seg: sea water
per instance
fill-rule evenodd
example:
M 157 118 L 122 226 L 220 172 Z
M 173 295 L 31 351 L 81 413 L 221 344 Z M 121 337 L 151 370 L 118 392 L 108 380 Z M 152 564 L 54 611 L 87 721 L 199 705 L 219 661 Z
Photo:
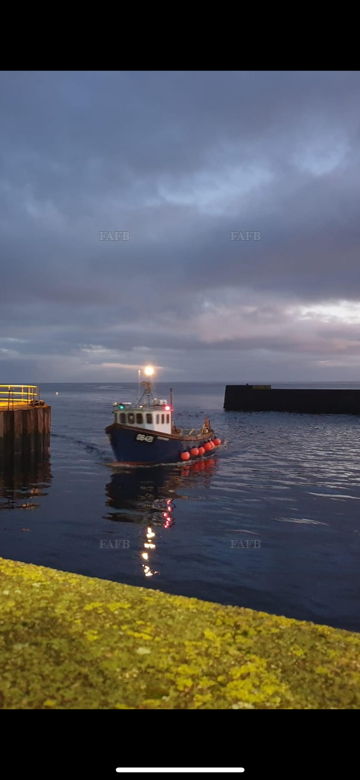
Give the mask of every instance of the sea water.
M 227 412 L 223 411 L 224 384 L 174 383 L 175 420 L 180 427 L 199 427 L 206 415 L 225 444 L 206 461 L 188 465 L 134 469 L 113 467 L 114 458 L 104 428 L 112 422 L 112 402 L 137 398 L 137 384 L 42 384 L 41 395 L 52 407 L 52 433 L 49 459 L 30 466 L 0 466 L 0 556 L 83 574 L 222 603 L 240 606 L 360 631 L 359 597 L 360 505 L 360 417 L 343 415 L 318 415 L 269 412 L 257 413 Z M 168 385 L 158 383 L 155 394 L 168 398 Z

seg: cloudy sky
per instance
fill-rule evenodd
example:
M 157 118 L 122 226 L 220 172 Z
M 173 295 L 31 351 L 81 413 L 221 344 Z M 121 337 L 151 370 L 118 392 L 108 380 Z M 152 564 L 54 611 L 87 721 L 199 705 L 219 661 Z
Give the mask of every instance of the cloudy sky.
M 0 225 L 0 382 L 91 381 L 124 381 L 136 379 L 138 367 L 149 361 L 159 366 L 160 377 L 167 381 L 299 381 L 360 380 L 360 72 L 165 72 L 3 72 L 0 76 Z

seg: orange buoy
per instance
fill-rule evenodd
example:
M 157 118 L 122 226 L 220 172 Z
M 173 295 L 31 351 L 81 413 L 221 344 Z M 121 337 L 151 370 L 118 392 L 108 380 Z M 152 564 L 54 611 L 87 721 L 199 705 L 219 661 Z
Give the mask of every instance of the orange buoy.
M 220 438 L 216 438 L 213 440 L 215 445 L 218 446 L 222 443 Z
M 210 442 L 206 442 L 204 445 L 204 450 L 206 451 L 210 451 L 212 448 Z
M 205 451 L 204 447 L 202 446 L 201 446 L 198 448 L 198 452 L 200 456 L 204 455 Z
M 182 452 L 180 456 L 183 461 L 186 461 L 190 459 L 190 453 L 187 451 L 183 452 Z
M 199 449 L 196 447 L 195 447 L 191 449 L 190 453 L 192 457 L 195 457 L 199 455 Z

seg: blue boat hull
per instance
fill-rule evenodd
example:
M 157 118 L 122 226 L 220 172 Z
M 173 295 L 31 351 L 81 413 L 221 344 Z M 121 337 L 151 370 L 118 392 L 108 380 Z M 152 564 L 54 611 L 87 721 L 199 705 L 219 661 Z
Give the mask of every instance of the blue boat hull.
M 212 438 L 214 434 L 209 435 L 200 440 L 196 438 L 182 438 L 137 428 L 130 428 L 114 423 L 106 428 L 106 432 L 109 436 L 111 445 L 116 461 L 123 464 L 140 465 L 181 462 L 181 452 L 190 451 L 192 447 L 199 447 Z M 211 449 L 206 455 L 211 454 Z

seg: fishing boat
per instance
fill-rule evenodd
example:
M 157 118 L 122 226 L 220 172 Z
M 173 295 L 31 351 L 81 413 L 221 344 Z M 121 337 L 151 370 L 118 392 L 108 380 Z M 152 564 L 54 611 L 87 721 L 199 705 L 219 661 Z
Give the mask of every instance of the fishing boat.
M 114 422 L 105 429 L 109 438 L 116 462 L 120 464 L 142 466 L 158 464 L 176 463 L 196 460 L 211 454 L 223 443 L 213 430 L 209 419 L 205 418 L 203 425 L 198 429 L 183 429 L 176 426 L 174 420 L 173 396 L 171 388 L 169 400 L 154 396 L 151 378 L 155 372 L 152 366 L 146 366 L 143 371 L 146 379 L 139 382 L 139 399 L 134 403 L 122 401 L 113 403 Z

